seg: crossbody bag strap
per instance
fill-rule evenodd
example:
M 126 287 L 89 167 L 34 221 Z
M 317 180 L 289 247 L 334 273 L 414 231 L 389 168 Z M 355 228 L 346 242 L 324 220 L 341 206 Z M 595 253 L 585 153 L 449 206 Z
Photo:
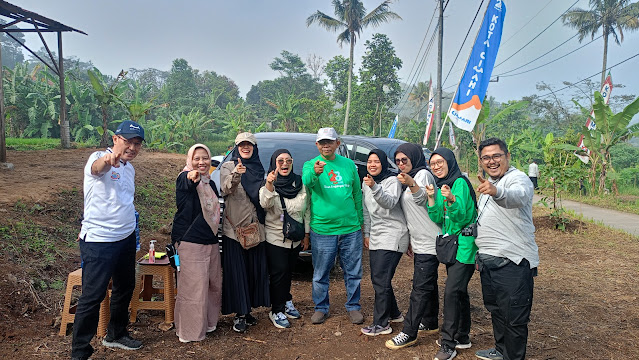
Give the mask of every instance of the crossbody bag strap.
M 282 209 L 284 213 L 287 213 L 287 209 L 283 198 L 281 195 L 279 197 Z

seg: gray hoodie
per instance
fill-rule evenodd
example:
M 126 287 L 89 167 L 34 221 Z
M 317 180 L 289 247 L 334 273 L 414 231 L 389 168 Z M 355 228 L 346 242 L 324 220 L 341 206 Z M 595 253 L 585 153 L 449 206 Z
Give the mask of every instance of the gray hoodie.
M 400 252 L 404 253 L 407 249 L 409 240 L 408 231 L 405 218 L 399 202 L 401 195 L 401 183 L 394 175 L 385 179 L 379 183 L 375 183 L 372 189 L 363 182 L 362 187 L 363 194 L 364 236 L 370 238 L 369 247 L 370 250 L 387 250 Z
M 425 190 L 425 185 L 433 185 L 437 191 L 437 187 L 434 177 L 428 170 L 423 169 L 418 172 L 413 179 L 420 188 L 414 195 L 408 187 L 404 190 L 401 201 L 402 206 L 410 236 L 410 241 L 413 252 L 417 254 L 425 254 L 436 255 L 436 249 L 435 244 L 437 235 L 441 233 L 441 227 L 430 219 L 427 210 L 428 199 Z
M 539 263 L 538 247 L 535 241 L 535 228 L 533 224 L 532 211 L 534 189 L 532 183 L 527 175 L 521 171 L 511 166 L 501 179 L 488 179 L 497 187 L 497 193 L 494 197 L 482 194 L 478 201 L 479 214 L 478 219 L 478 235 L 475 242 L 479 249 L 478 253 L 507 258 L 517 264 L 524 258 L 529 261 L 531 269 L 537 267 Z

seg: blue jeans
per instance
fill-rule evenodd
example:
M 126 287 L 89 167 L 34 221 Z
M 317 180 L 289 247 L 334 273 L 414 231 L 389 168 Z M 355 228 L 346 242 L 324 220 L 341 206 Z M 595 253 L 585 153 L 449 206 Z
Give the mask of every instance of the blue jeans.
M 314 271 L 313 276 L 312 293 L 312 297 L 315 304 L 315 310 L 328 314 L 329 308 L 329 274 L 335 262 L 336 256 L 339 253 L 340 264 L 344 273 L 344 279 L 347 295 L 347 300 L 345 306 L 347 311 L 358 310 L 362 309 L 359 303 L 360 297 L 360 286 L 362 275 L 362 253 L 363 241 L 361 229 L 352 233 L 341 235 L 324 235 L 318 234 L 311 230 L 310 234 L 312 255 Z

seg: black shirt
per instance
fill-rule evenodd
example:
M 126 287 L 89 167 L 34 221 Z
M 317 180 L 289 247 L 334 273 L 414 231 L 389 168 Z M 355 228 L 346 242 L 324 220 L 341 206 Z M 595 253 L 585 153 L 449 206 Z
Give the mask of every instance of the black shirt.
M 174 217 L 171 235 L 172 243 L 182 241 L 208 245 L 218 243 L 217 233 L 215 235 L 203 216 L 200 202 L 196 188 L 199 182 L 195 183 L 187 178 L 188 172 L 184 171 L 178 177 L 176 181 L 176 203 L 177 211 Z M 218 193 L 212 180 L 209 184 L 219 197 Z

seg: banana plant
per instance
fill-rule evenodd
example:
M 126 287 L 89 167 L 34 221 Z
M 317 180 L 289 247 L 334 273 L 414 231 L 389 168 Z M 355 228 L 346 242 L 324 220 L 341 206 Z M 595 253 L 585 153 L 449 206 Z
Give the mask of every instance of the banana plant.
M 631 120 L 639 111 L 639 97 L 624 108 L 621 112 L 614 114 L 609 105 L 605 103 L 601 94 L 598 91 L 594 93 L 595 101 L 593 107 L 595 118 L 596 128 L 591 130 L 584 126 L 582 131 L 584 136 L 583 140 L 584 144 L 591 152 L 591 159 L 593 162 L 593 174 L 596 168 L 595 164 L 599 164 L 598 192 L 603 193 L 605 189 L 606 178 L 609 171 L 614 172 L 611 160 L 610 149 L 616 144 L 620 142 L 625 141 L 635 136 L 639 136 L 639 122 L 633 125 L 629 125 Z
M 104 80 L 104 77 L 96 67 L 92 70 L 87 70 L 87 73 L 94 92 L 94 96 L 97 100 L 102 114 L 102 126 L 96 129 L 101 136 L 100 146 L 105 148 L 108 144 L 108 140 L 110 133 L 108 129 L 108 111 L 110 106 L 114 104 L 121 104 L 120 96 L 124 91 L 126 86 L 122 82 L 126 76 L 126 72 L 122 70 L 113 82 L 108 86 Z

